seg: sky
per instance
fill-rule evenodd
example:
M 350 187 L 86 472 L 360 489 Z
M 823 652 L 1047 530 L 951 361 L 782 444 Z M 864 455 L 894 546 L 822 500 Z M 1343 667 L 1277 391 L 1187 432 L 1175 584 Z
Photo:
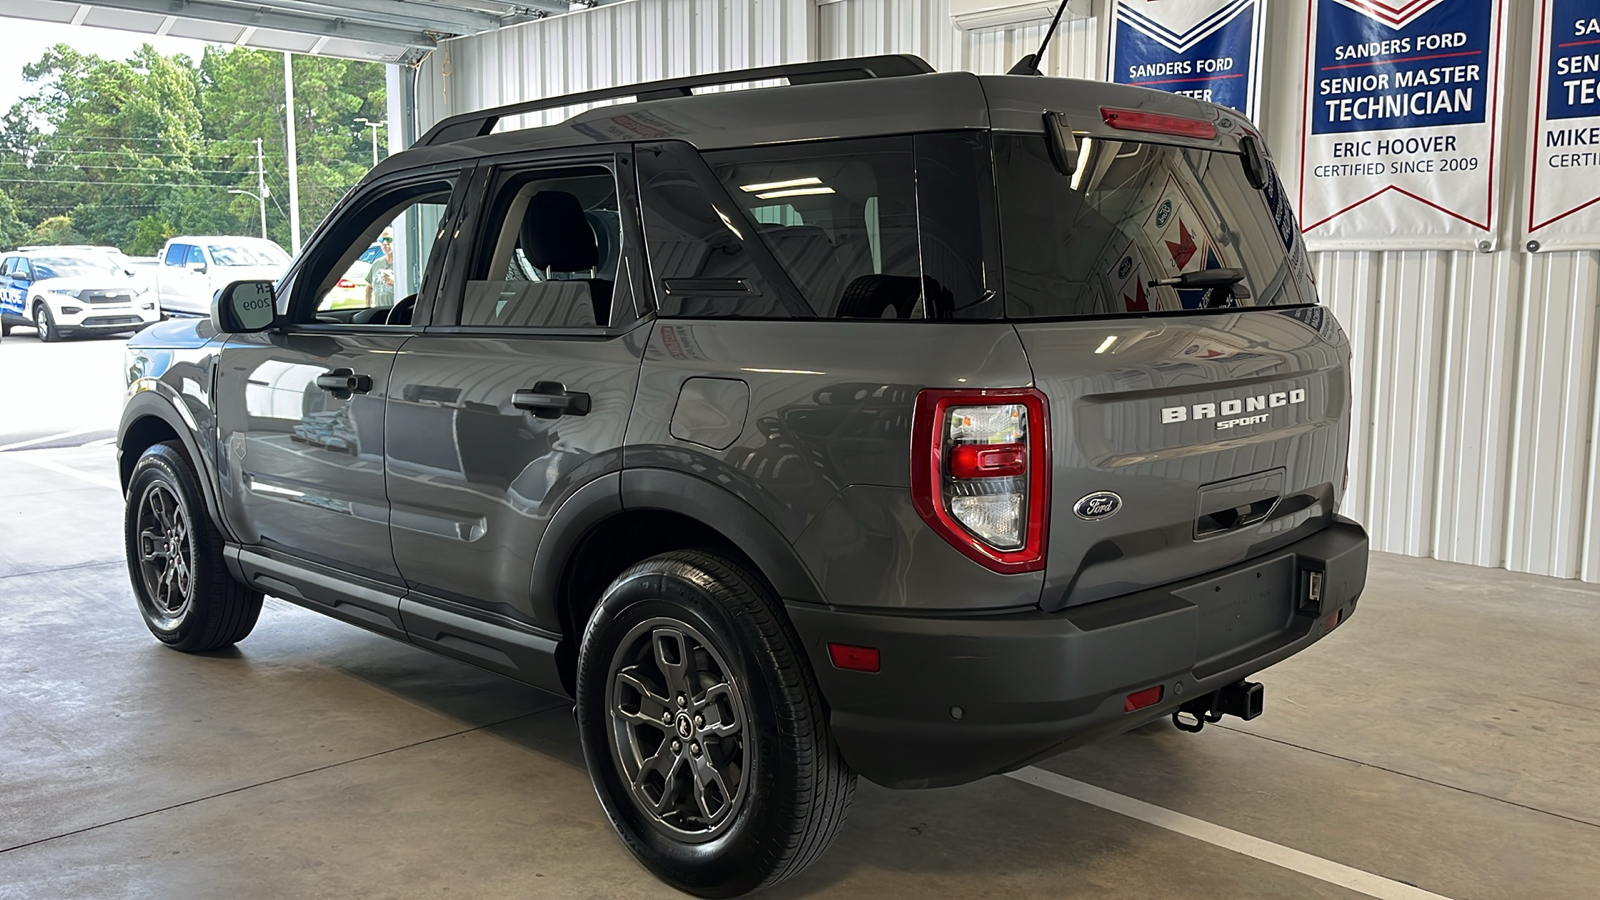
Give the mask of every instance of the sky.
M 37 61 L 46 49 L 58 43 L 66 43 L 79 51 L 113 59 L 127 59 L 144 43 L 150 43 L 165 55 L 183 51 L 197 60 L 206 45 L 201 41 L 124 32 L 92 27 L 39 22 L 21 19 L 0 19 L 5 32 L 5 52 L 0 55 L 0 114 L 5 113 L 21 96 L 32 94 L 36 87 L 23 80 L 22 70 L 25 65 Z

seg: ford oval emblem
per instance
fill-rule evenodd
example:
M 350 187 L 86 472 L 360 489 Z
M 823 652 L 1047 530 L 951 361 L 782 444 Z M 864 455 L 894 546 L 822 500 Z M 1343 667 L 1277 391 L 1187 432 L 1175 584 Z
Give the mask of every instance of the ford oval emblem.
M 1074 513 L 1082 519 L 1090 521 L 1105 519 L 1115 514 L 1122 507 L 1122 500 L 1118 494 L 1110 491 L 1098 491 L 1082 497 L 1074 506 Z

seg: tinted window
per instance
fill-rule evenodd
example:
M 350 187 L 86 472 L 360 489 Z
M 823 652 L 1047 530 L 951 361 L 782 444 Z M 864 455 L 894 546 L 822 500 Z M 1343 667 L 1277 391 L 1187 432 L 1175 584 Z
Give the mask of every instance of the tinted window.
M 187 259 L 188 245 L 182 244 L 171 244 L 167 248 L 164 260 L 164 264 L 168 266 L 180 266 L 184 265 Z
M 188 251 L 187 262 L 191 265 L 197 264 L 206 265 L 206 259 L 203 250 L 198 245 L 190 245 Z
M 1297 229 L 1276 180 L 1264 193 L 1248 186 L 1239 155 L 1140 142 L 1085 139 L 1075 173 L 1064 177 L 1051 164 L 1043 136 L 996 135 L 995 152 L 1004 251 L 1006 314 L 1012 317 L 1062 317 L 1308 303 L 1315 299 Z M 1229 269 L 1242 276 L 1237 283 L 1225 284 Z
M 662 315 L 697 317 L 807 317 L 815 315 L 757 235 L 756 225 L 726 194 L 696 150 L 686 144 L 673 142 L 639 147 L 636 157 L 640 183 L 640 199 L 649 258 L 656 285 L 658 306 Z
M 911 138 L 891 138 L 715 152 L 704 156 L 728 194 L 754 223 L 756 232 L 816 314 L 825 317 L 911 318 L 920 299 L 915 187 Z
M 623 252 L 622 227 L 616 180 L 609 168 L 591 167 L 510 171 L 499 178 L 474 265 L 463 296 L 460 325 L 483 327 L 604 327 L 613 321 L 613 310 L 627 306 L 618 291 L 618 273 Z

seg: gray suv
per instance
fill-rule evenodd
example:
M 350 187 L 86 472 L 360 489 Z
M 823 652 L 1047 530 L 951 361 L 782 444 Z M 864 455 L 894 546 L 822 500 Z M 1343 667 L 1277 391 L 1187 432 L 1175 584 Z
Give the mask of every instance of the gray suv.
M 665 882 L 701 896 L 734 896 L 791 876 L 817 858 L 841 828 L 858 773 L 887 787 L 914 788 L 966 783 L 1165 716 L 1193 731 L 1222 716 L 1259 714 L 1262 689 L 1247 677 L 1314 644 L 1352 613 L 1365 581 L 1367 537 L 1339 515 L 1350 422 L 1349 343 L 1316 295 L 1293 212 L 1255 129 L 1229 110 L 1163 92 L 1043 77 L 937 74 L 916 57 L 877 57 L 742 71 L 542 100 L 450 118 L 372 171 L 333 211 L 280 282 L 236 282 L 218 293 L 210 321 L 162 323 L 129 342 L 129 400 L 119 433 L 128 561 L 139 608 L 155 637 L 180 651 L 212 651 L 246 637 L 267 594 L 575 699 L 583 751 L 601 804 L 628 848 Z M 340 289 L 352 261 L 387 235 L 363 293 Z M 576 104 L 590 107 L 556 124 L 523 128 L 531 115 Z M 707 86 L 764 80 L 788 86 L 694 93 Z

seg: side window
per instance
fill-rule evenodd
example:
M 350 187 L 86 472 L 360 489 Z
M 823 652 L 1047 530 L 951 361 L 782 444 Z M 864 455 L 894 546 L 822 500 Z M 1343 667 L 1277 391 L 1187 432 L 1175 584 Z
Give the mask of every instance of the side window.
M 198 264 L 204 266 L 208 263 L 201 247 L 197 245 L 189 245 L 187 257 L 187 264 L 191 266 Z
M 698 152 L 685 143 L 670 142 L 639 147 L 636 154 L 640 184 L 640 200 L 646 241 L 660 313 L 665 316 L 767 318 L 809 317 L 815 315 L 756 233 L 759 226 L 732 202 Z
M 618 274 L 623 256 L 623 233 L 615 174 L 603 165 L 504 171 L 495 178 L 491 204 L 462 299 L 460 325 L 472 327 L 590 327 L 610 325 L 613 309 L 623 307 Z
M 0 277 L 5 277 L 9 275 L 12 262 L 12 258 L 7 258 L 0 262 Z
M 32 268 L 27 258 L 23 257 L 18 257 L 12 272 L 13 275 L 25 279 L 31 279 L 32 275 Z
M 756 222 L 756 232 L 788 274 L 816 315 L 829 318 L 922 318 L 919 308 L 922 293 L 917 235 L 915 184 L 911 138 L 900 137 L 723 151 L 704 155 L 729 196 Z
M 168 246 L 164 260 L 164 265 L 173 267 L 181 267 L 186 263 L 189 246 L 184 244 L 173 244 Z
M 454 180 L 440 179 L 397 188 L 384 197 L 349 211 L 317 246 L 313 257 L 301 274 L 291 319 L 330 324 L 409 325 L 416 298 L 430 272 L 429 263 L 447 215 Z

